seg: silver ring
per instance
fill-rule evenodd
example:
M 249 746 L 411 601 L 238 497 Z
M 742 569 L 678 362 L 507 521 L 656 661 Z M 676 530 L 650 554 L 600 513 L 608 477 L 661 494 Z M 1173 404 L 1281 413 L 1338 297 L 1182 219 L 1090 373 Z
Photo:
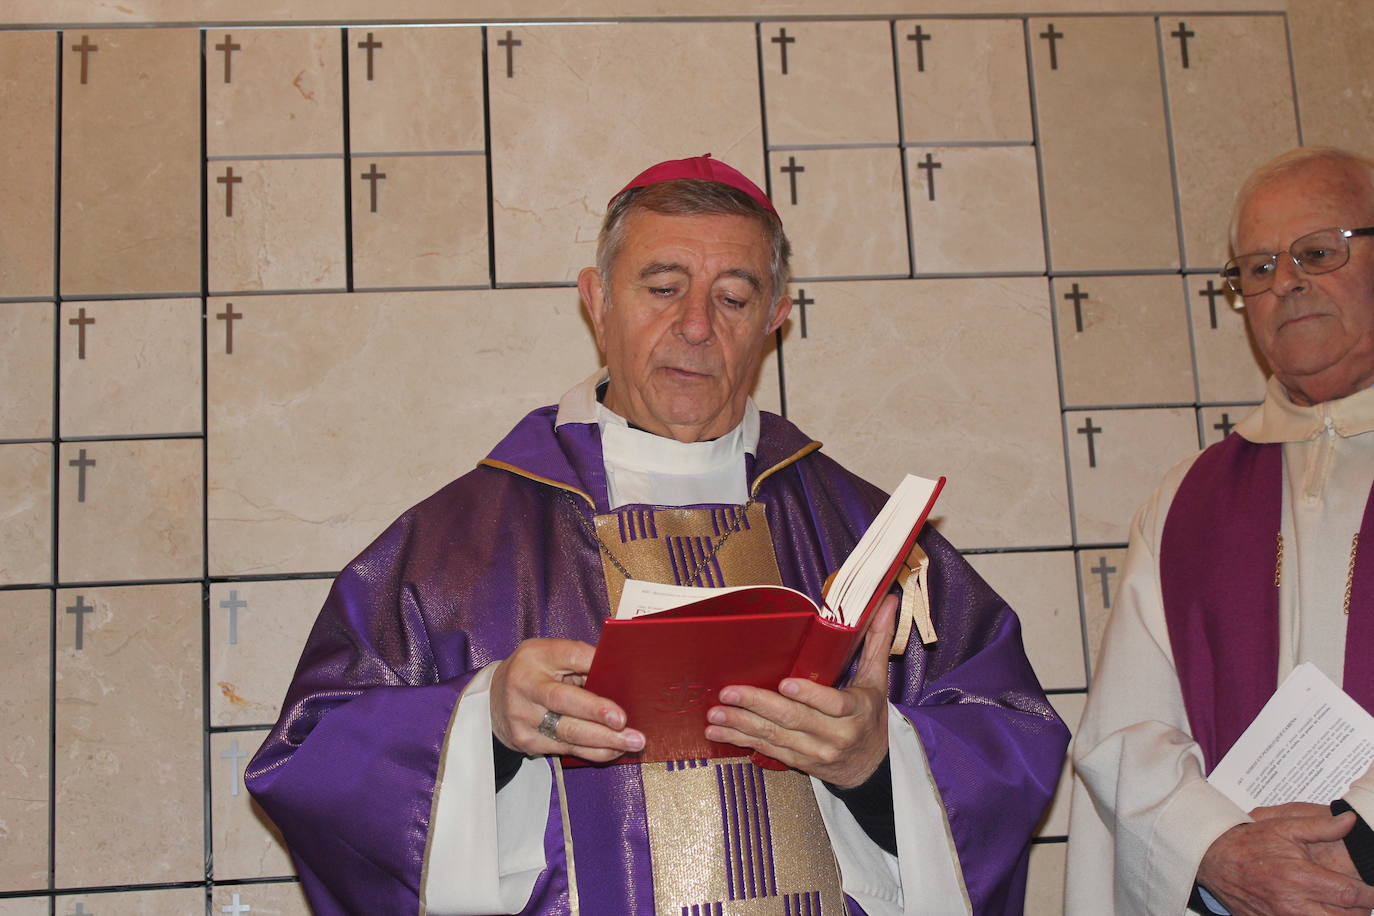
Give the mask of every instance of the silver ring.
M 563 714 L 548 710 L 544 715 L 541 721 L 537 727 L 537 731 L 542 735 L 552 740 L 557 741 L 561 740 L 557 733 L 557 728 Z

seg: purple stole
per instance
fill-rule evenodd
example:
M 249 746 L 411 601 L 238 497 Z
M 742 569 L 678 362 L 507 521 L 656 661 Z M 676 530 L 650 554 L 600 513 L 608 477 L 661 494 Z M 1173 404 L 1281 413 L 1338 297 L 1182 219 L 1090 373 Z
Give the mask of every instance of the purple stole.
M 1169 637 L 1192 735 L 1202 749 L 1208 773 L 1219 762 L 1278 687 L 1279 615 L 1276 570 L 1284 491 L 1282 444 L 1253 444 L 1234 433 L 1199 456 L 1185 476 L 1169 509 L 1162 535 L 1160 553 L 1161 588 Z M 1374 647 L 1374 563 L 1365 556 L 1374 551 L 1374 493 L 1371 489 L 1360 529 L 1361 552 L 1354 572 L 1346 640 L 1344 689 L 1366 709 L 1374 713 L 1374 666 L 1367 661 Z

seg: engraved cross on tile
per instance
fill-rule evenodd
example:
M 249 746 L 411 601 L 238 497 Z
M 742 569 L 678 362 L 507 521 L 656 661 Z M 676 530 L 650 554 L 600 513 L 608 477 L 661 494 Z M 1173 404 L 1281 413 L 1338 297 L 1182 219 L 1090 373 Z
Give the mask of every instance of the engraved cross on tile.
M 231 589 L 228 599 L 220 602 L 219 606 L 228 612 L 228 643 L 235 646 L 238 641 L 237 625 L 238 621 L 238 611 L 247 607 L 249 603 L 239 597 L 236 589 Z
M 383 47 L 383 43 L 375 40 L 372 32 L 368 32 L 366 41 L 361 41 L 357 43 L 357 48 L 365 50 L 367 63 L 367 81 L 374 81 L 374 50 Z
M 1180 43 L 1181 61 L 1182 67 L 1186 69 L 1190 68 L 1190 63 L 1188 45 L 1188 39 L 1195 36 L 1196 33 L 1191 30 L 1187 29 L 1186 24 L 1180 21 L 1176 30 L 1170 33 L 1171 37 L 1178 38 Z
M 226 346 L 225 351 L 226 355 L 233 355 L 233 321 L 246 317 L 241 313 L 237 313 L 234 309 L 233 303 L 226 303 L 226 310 L 216 315 L 217 320 L 221 320 L 225 322 L 225 338 Z
M 377 171 L 376 163 L 370 163 L 370 171 L 360 174 L 362 179 L 369 181 L 370 187 L 370 212 L 377 213 L 377 181 L 387 179 L 386 173 L 382 173 Z
M 914 32 L 906 36 L 910 40 L 912 40 L 915 44 L 917 59 L 917 66 L 918 72 L 925 72 L 924 47 L 925 42 L 931 40 L 932 35 L 924 32 L 922 26 L 918 24 Z
M 794 157 L 789 156 L 787 165 L 780 167 L 780 170 L 788 175 L 790 186 L 790 194 L 791 204 L 795 206 L 798 202 L 797 187 L 797 175 L 805 171 L 805 167 L 797 164 Z
M 87 35 L 83 35 L 80 44 L 72 45 L 70 49 L 81 54 L 80 83 L 84 85 L 88 83 L 89 54 L 99 51 L 98 45 L 91 44 Z
M 1065 34 L 1056 30 L 1053 23 L 1049 23 L 1046 31 L 1039 34 L 1040 38 L 1048 40 L 1049 44 L 1049 49 L 1051 69 L 1058 70 L 1057 49 L 1057 41 L 1065 37 Z
M 93 916 L 95 915 L 85 910 L 82 902 L 78 901 L 75 906 L 75 908 L 69 916 Z
M 83 360 L 86 358 L 86 326 L 96 323 L 96 319 L 92 317 L 87 316 L 85 307 L 79 308 L 77 317 L 69 318 L 69 324 L 76 326 L 78 329 L 78 359 Z
M 231 34 L 226 33 L 222 42 L 214 46 L 215 50 L 223 52 L 224 56 L 223 78 L 223 82 L 228 85 L 232 80 L 231 58 L 234 51 L 241 50 L 241 44 L 233 42 Z
M 1100 578 L 1103 608 L 1111 609 L 1109 576 L 1117 571 L 1116 567 L 1108 565 L 1106 556 L 1100 554 L 1098 564 L 1089 570 Z
M 498 46 L 505 48 L 506 52 L 506 72 L 507 78 L 513 78 L 513 49 L 522 45 L 522 40 L 514 39 L 512 30 L 506 30 L 505 34 L 505 38 L 497 41 Z
M 1071 292 L 1064 294 L 1063 298 L 1072 301 L 1074 309 L 1076 331 L 1081 334 L 1084 330 L 1081 305 L 1083 301 L 1090 298 L 1089 294 L 1080 290 L 1079 283 L 1072 283 Z
M 1236 424 L 1230 421 L 1228 412 L 1223 412 L 1218 423 L 1213 424 L 1213 428 L 1221 432 L 1223 438 L 1229 436 Z
M 1077 429 L 1076 432 L 1086 435 L 1089 460 L 1089 468 L 1096 468 L 1095 443 L 1094 438 L 1096 434 L 1103 432 L 1103 428 L 1094 425 L 1091 417 L 1086 417 L 1084 426 Z
M 1217 287 L 1213 281 L 1209 279 L 1205 288 L 1197 290 L 1198 293 L 1208 298 L 1210 326 L 1213 330 L 1218 328 L 1217 318 L 1216 301 L 1219 296 L 1224 296 L 1226 292 L 1225 287 Z
M 231 897 L 231 904 L 221 907 L 221 912 L 235 916 L 253 911 L 251 905 L 240 903 L 240 894 L 234 893 Z
M 75 617 L 74 650 L 81 651 L 84 647 L 84 616 L 93 611 L 95 607 L 84 604 L 84 596 L 78 595 L 76 599 L 76 605 L 66 607 L 65 612 Z
M 238 761 L 248 757 L 248 752 L 240 748 L 236 738 L 231 740 L 229 748 L 221 754 L 220 758 L 229 761 L 232 775 L 230 796 L 239 796 L 241 783 Z
M 934 160 L 932 153 L 927 152 L 923 161 L 917 163 L 917 168 L 924 170 L 926 173 L 926 180 L 928 192 L 928 200 L 932 202 L 936 200 L 934 177 L 935 170 L 943 167 L 941 163 Z
M 225 186 L 225 217 L 233 217 L 233 188 L 235 184 L 242 183 L 243 177 L 235 175 L 232 166 L 226 168 L 225 176 L 217 176 L 216 182 Z
M 794 304 L 799 308 L 800 320 L 800 334 L 803 339 L 807 338 L 808 334 L 807 325 L 807 313 L 806 306 L 814 304 L 815 300 L 807 296 L 804 289 L 798 289 L 796 297 L 794 297 Z
M 83 504 L 86 500 L 86 489 L 87 477 L 86 472 L 88 468 L 96 466 L 97 462 L 92 458 L 88 458 L 86 449 L 82 448 L 79 452 L 79 457 L 69 461 L 69 466 L 78 468 L 78 502 Z
M 779 34 L 769 39 L 773 43 L 779 45 L 781 58 L 781 75 L 788 75 L 788 45 L 796 42 L 798 40 L 793 36 L 788 36 L 785 28 L 781 28 Z

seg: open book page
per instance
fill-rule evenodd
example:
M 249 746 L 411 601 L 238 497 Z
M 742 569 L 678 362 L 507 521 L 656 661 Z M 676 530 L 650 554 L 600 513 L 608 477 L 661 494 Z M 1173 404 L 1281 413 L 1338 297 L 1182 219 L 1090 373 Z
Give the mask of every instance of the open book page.
M 626 580 L 614 615 L 614 619 L 630 619 L 654 614 L 733 591 L 749 588 L 752 586 L 715 587 L 685 586 L 634 579 Z
M 895 557 L 906 554 L 902 548 L 939 486 L 939 482 L 908 474 L 893 492 L 887 502 L 836 573 L 827 596 L 827 605 L 839 622 L 847 626 L 856 626 L 874 594 L 883 583 Z
M 1298 665 L 1208 777 L 1210 783 L 1247 812 L 1256 807 L 1299 801 L 1326 804 L 1343 795 L 1356 778 L 1365 773 L 1374 760 L 1374 718 L 1311 663 Z

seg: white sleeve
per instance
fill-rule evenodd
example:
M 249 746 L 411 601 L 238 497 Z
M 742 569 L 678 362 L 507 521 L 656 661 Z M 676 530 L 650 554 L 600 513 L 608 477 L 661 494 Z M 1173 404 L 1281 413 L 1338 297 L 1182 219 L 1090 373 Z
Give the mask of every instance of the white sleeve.
M 1205 781 L 1203 752 L 1191 737 L 1177 671 L 1174 666 L 1160 588 L 1157 546 L 1167 503 L 1187 467 L 1186 463 L 1166 477 L 1165 484 L 1134 518 L 1123 578 L 1118 588 L 1073 752 L 1077 775 L 1071 813 L 1066 902 L 1067 915 L 1110 912 L 1123 916 L 1184 913 L 1202 856 L 1217 836 L 1250 817 Z
M 842 890 L 860 904 L 869 916 L 904 916 L 918 912 L 925 916 L 967 916 L 971 908 L 945 809 L 918 735 L 909 720 L 888 703 L 889 752 L 898 856 L 893 856 L 875 843 L 856 821 L 847 806 L 814 777 L 810 780 L 839 866 Z M 904 897 L 903 887 L 919 888 L 921 892 Z
M 439 916 L 467 916 L 471 914 L 516 914 L 525 908 L 535 882 L 546 866 L 543 844 L 552 788 L 552 775 L 547 758 L 526 759 L 513 778 L 498 794 L 495 790 L 489 699 L 490 680 L 498 662 L 486 667 L 469 683 L 458 703 L 445 738 L 435 790 L 435 800 L 422 880 L 422 912 Z

